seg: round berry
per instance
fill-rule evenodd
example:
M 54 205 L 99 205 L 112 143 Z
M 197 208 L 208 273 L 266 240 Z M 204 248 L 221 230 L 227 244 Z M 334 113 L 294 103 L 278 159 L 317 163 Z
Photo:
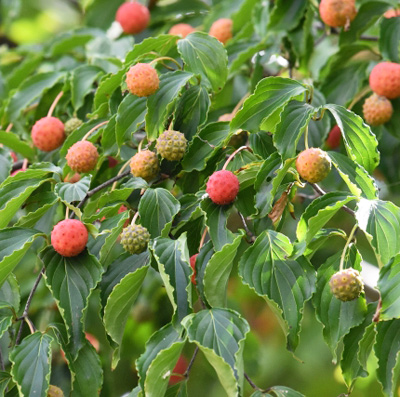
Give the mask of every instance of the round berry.
M 373 68 L 369 77 L 369 83 L 372 91 L 378 95 L 383 96 L 389 99 L 394 99 L 400 96 L 400 64 L 395 63 L 391 62 L 380 62 Z
M 125 250 L 132 254 L 139 254 L 145 251 L 147 247 L 148 243 L 150 239 L 150 235 L 147 229 L 140 225 L 135 224 L 133 225 L 129 225 L 122 230 L 121 237 L 121 244 Z
M 47 397 L 64 397 L 64 394 L 62 390 L 56 386 L 52 385 L 50 385 L 47 393 Z
M 135 154 L 132 158 L 130 162 L 131 173 L 136 177 L 140 177 L 147 181 L 151 181 L 153 179 L 158 175 L 159 169 L 159 164 L 157 155 L 153 152 L 149 150 L 144 150 Z
M 71 257 L 79 255 L 85 248 L 88 240 L 88 232 L 85 226 L 81 221 L 74 219 L 66 219 L 56 224 L 51 233 L 51 243 L 54 249 L 61 255 L 65 257 Z
M 196 261 L 198 254 L 196 254 L 190 257 L 190 265 L 193 270 L 193 273 L 191 277 L 191 281 L 193 285 L 195 285 L 197 284 L 196 279 L 196 269 L 195 267 Z
M 191 33 L 195 32 L 195 30 L 191 25 L 184 23 L 180 23 L 171 27 L 171 28 L 168 33 L 171 35 L 175 35 L 184 38 Z
M 159 86 L 159 78 L 157 73 L 155 69 L 150 65 L 146 63 L 138 63 L 131 67 L 127 73 L 126 78 L 126 83 L 130 93 L 139 97 L 145 97 L 149 96 L 153 94 L 158 90 Z
M 67 136 L 69 135 L 75 130 L 80 127 L 83 123 L 83 121 L 77 118 L 70 118 L 65 124 L 65 133 Z
M 358 298 L 363 291 L 363 284 L 362 280 L 358 271 L 352 268 L 348 268 L 338 272 L 334 274 L 331 278 L 329 282 L 330 287 L 333 294 L 336 298 L 344 302 L 353 300 Z
M 116 15 L 116 20 L 121 26 L 124 32 L 128 34 L 135 34 L 139 33 L 145 29 L 148 25 L 150 18 L 150 14 L 148 8 L 141 4 L 137 2 L 133 1 L 134 2 L 126 2 L 121 5 L 118 9 Z
M 319 7 L 320 16 L 323 22 L 327 25 L 331 27 L 342 27 L 348 25 L 352 21 L 353 21 L 357 14 L 357 11 L 355 7 L 355 0 L 321 0 Z
M 298 155 L 296 162 L 296 168 L 301 177 L 306 181 L 310 183 L 317 183 L 321 181 L 326 178 L 329 173 L 331 169 L 331 160 L 326 152 L 318 148 L 311 148 L 303 151 Z
M 58 118 L 54 117 L 43 117 L 34 124 L 31 134 L 33 143 L 36 147 L 43 151 L 48 152 L 52 151 L 61 146 L 65 139 L 64 125 Z
M 239 189 L 239 181 L 236 175 L 231 172 L 227 170 L 221 170 L 213 173 L 210 177 L 207 183 L 206 190 L 211 200 L 216 204 L 220 205 L 224 205 L 232 203 L 235 199 L 238 193 Z
M 86 141 L 79 141 L 70 147 L 66 156 L 67 164 L 72 170 L 81 173 L 91 172 L 96 166 L 99 155 L 96 147 L 91 142 L 84 140 Z
M 341 131 L 338 125 L 335 125 L 330 131 L 327 138 L 326 142 L 325 142 L 327 147 L 330 149 L 335 149 L 339 147 L 341 142 Z
M 367 123 L 372 126 L 378 126 L 384 124 L 390 120 L 392 116 L 393 112 L 393 107 L 391 103 L 387 98 L 374 94 L 366 99 L 363 105 L 363 110 L 364 118 Z
M 164 158 L 170 161 L 178 161 L 182 159 L 186 150 L 187 145 L 187 141 L 183 133 L 177 131 L 171 130 L 167 130 L 162 133 L 157 140 L 156 147 L 157 152 Z
M 216 20 L 211 26 L 209 31 L 209 35 L 214 37 L 218 40 L 223 44 L 224 44 L 233 37 L 232 29 L 233 27 L 233 21 L 230 19 L 226 18 L 223 18 Z

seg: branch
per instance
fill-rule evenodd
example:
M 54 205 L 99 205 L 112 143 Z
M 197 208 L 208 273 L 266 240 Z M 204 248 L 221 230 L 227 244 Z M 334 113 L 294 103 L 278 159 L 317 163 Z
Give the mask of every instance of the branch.
M 86 196 L 83 199 L 77 206 L 77 208 L 82 208 L 86 201 L 92 196 L 101 190 L 111 185 L 115 182 L 129 175 L 131 171 L 129 170 L 128 170 L 123 173 L 112 178 L 93 189 L 87 192 Z M 74 218 L 75 213 L 73 211 L 70 216 L 70 219 Z
M 253 389 L 259 390 L 262 391 L 262 389 L 257 386 L 251 379 L 247 374 L 247 373 L 244 372 L 244 376 L 245 378 Z
M 188 378 L 189 374 L 190 371 L 194 363 L 196 357 L 199 351 L 199 347 L 197 345 L 192 356 L 192 357 L 184 374 L 182 375 L 186 378 Z

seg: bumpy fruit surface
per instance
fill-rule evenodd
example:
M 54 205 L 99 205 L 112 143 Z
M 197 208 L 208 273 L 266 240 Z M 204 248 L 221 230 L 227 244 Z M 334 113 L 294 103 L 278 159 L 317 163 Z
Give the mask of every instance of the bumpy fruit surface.
M 198 254 L 196 254 L 190 257 L 190 265 L 193 270 L 193 275 L 192 273 L 191 280 L 192 284 L 196 285 L 197 284 L 196 279 L 196 270 L 195 266 L 196 262 L 196 257 L 197 259 Z
M 54 117 L 43 117 L 34 124 L 31 134 L 33 143 L 36 147 L 43 151 L 48 152 L 52 151 L 61 146 L 65 139 L 64 125 L 58 118 Z
M 99 155 L 96 147 L 91 142 L 87 141 L 78 141 L 68 149 L 68 152 L 66 156 L 67 163 L 70 168 L 74 171 L 81 173 L 89 172 L 95 168 L 96 166 Z
M 70 119 L 65 123 L 65 133 L 67 136 L 69 135 L 75 130 L 80 127 L 83 123 L 83 121 L 75 117 Z
M 131 67 L 127 73 L 126 78 L 126 83 L 129 90 L 132 94 L 141 97 L 145 97 L 149 96 L 153 94 L 158 90 L 159 86 L 159 78 L 157 73 L 155 69 L 150 65 L 146 63 L 138 63 Z
M 158 175 L 159 169 L 158 157 L 155 153 L 149 150 L 144 150 L 139 152 L 133 156 L 130 162 L 131 173 L 136 177 L 140 177 L 147 181 L 151 181 L 153 179 Z
M 390 18 L 399 17 L 400 15 L 400 9 L 390 9 L 384 13 L 384 17 L 390 19 Z
M 312 148 L 302 151 L 298 156 L 296 162 L 296 168 L 301 177 L 306 181 L 312 183 L 317 183 L 323 180 L 329 173 L 331 169 L 331 160 L 326 152 L 318 148 Z
M 148 25 L 150 18 L 150 14 L 148 8 L 143 5 L 139 3 L 134 1 L 135 2 L 127 2 L 122 4 L 118 9 L 116 15 L 116 20 L 121 26 L 124 32 L 130 34 L 135 34 L 139 33 L 145 29 Z
M 352 268 L 348 268 L 334 274 L 331 278 L 329 282 L 330 287 L 333 294 L 336 298 L 344 302 L 353 300 L 359 297 L 363 290 L 363 284 L 362 280 L 358 271 Z
M 330 131 L 327 138 L 326 142 L 325 142 L 328 148 L 331 149 L 335 149 L 339 147 L 341 142 L 341 131 L 338 125 L 335 125 Z
M 184 38 L 191 33 L 195 32 L 195 30 L 191 25 L 184 23 L 173 25 L 169 31 L 169 34 L 179 36 L 183 38 Z
M 233 22 L 231 19 L 225 18 L 221 18 L 223 19 L 219 19 L 212 24 L 209 31 L 209 35 L 214 37 L 219 40 L 222 44 L 224 44 L 229 40 L 231 39 L 233 35 L 232 32 Z
M 393 107 L 391 103 L 387 98 L 374 94 L 366 99 L 363 105 L 363 110 L 364 118 L 367 123 L 372 126 L 376 126 L 384 124 L 390 120 L 392 116 L 393 112 Z
M 321 0 L 319 8 L 320 16 L 323 22 L 327 25 L 331 27 L 340 27 L 345 26 L 351 22 L 356 17 L 357 13 L 355 6 L 355 0 Z
M 224 205 L 232 203 L 235 199 L 238 193 L 239 189 L 239 181 L 237 177 L 231 172 L 227 170 L 221 170 L 213 173 L 210 177 L 207 183 L 206 190 L 211 200 L 216 204 L 220 205 Z
M 389 99 L 394 99 L 400 96 L 400 64 L 395 63 L 391 62 L 381 62 L 374 67 L 371 72 L 369 79 L 370 86 L 373 92 L 381 96 L 383 96 Z
M 64 397 L 64 394 L 62 390 L 56 386 L 52 385 L 50 385 L 48 390 L 47 397 Z
M 125 250 L 132 254 L 139 254 L 146 250 L 148 243 L 150 239 L 150 235 L 147 229 L 143 226 L 134 224 L 135 225 L 129 225 L 122 230 L 121 237 L 121 244 Z
M 54 249 L 61 255 L 67 257 L 71 257 L 79 255 L 85 248 L 88 240 L 88 232 L 85 226 L 81 221 L 74 219 L 66 219 L 55 225 L 51 233 L 51 243 Z
M 187 141 L 183 133 L 177 131 L 171 130 L 167 130 L 162 133 L 157 139 L 156 148 L 157 152 L 164 158 L 170 161 L 179 161 L 183 157 L 186 150 L 187 145 Z

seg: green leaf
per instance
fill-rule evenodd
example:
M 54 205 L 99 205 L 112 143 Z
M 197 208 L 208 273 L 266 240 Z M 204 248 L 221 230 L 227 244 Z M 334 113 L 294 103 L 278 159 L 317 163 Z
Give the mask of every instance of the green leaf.
M 395 389 L 399 372 L 399 366 L 397 365 L 399 356 L 400 346 L 400 320 L 397 319 L 389 321 L 382 321 L 377 324 L 376 329 L 377 330 L 376 343 L 373 349 L 378 360 L 377 377 L 383 388 L 385 395 L 392 397 L 396 395 Z
M 12 168 L 12 159 L 9 151 L 5 149 L 2 147 L 0 147 L 0 183 L 7 179 L 11 172 Z
M 295 157 L 297 144 L 301 136 L 307 127 L 311 119 L 320 109 L 303 102 L 291 101 L 285 108 L 281 115 L 281 121 L 277 124 L 275 132 L 273 136 L 274 142 L 275 145 L 284 160 Z
M 380 24 L 379 45 L 380 52 L 383 57 L 393 62 L 400 63 L 399 53 L 400 31 L 400 18 L 383 18 Z
M 120 146 L 127 141 L 131 141 L 133 133 L 135 133 L 140 125 L 144 122 L 147 110 L 146 105 L 146 98 L 142 98 L 132 95 L 126 95 L 120 104 L 117 111 L 115 131 L 117 144 Z
M 377 306 L 376 302 L 368 305 L 368 312 L 363 322 L 358 326 L 351 329 L 349 333 L 343 339 L 344 347 L 340 364 L 342 372 L 342 375 L 350 392 L 355 381 L 359 377 L 368 377 L 367 366 L 367 360 L 372 350 L 375 340 L 376 333 L 375 324 L 372 320 Z
M 308 244 L 321 228 L 346 204 L 355 199 L 355 197 L 343 192 L 330 192 L 312 201 L 312 202 L 306 209 L 301 216 L 301 218 L 297 226 L 296 236 L 299 241 L 304 240 Z
M 24 202 L 31 194 L 35 190 L 41 185 L 47 181 L 47 179 L 34 178 L 22 180 L 17 180 L 20 173 L 8 180 L 4 181 L 2 185 L 0 185 L 0 228 L 5 228 Z M 23 174 L 27 172 L 26 170 Z
M 18 312 L 20 304 L 20 294 L 19 285 L 14 275 L 10 273 L 10 275 L 3 284 L 0 289 L 0 300 L 2 308 L 0 310 L 0 336 L 1 338 L 4 334 L 13 323 L 14 314 Z M 1 389 L 1 381 L 0 383 L 0 391 Z
M 278 0 L 274 3 L 274 7 L 271 12 L 270 17 L 269 25 L 269 29 L 289 31 L 297 26 L 303 16 L 308 4 L 307 0 Z
M 25 158 L 32 161 L 35 156 L 35 150 L 27 143 L 21 140 L 18 135 L 12 132 L 0 131 L 0 143 L 5 145 L 10 149 L 20 154 Z
M 20 85 L 21 81 L 25 79 L 25 78 L 33 73 L 37 68 L 40 63 L 43 59 L 43 54 L 38 54 L 34 53 L 27 56 L 18 66 L 13 69 L 12 73 L 8 76 L 7 81 L 7 86 L 9 90 L 16 88 Z
M 231 129 L 243 129 L 252 132 L 258 132 L 260 124 L 265 124 L 268 120 L 274 116 L 276 111 L 280 111 L 290 100 L 303 94 L 307 91 L 306 87 L 294 80 L 278 77 L 267 77 L 260 81 L 257 86 L 254 93 L 245 101 L 242 108 L 235 116 L 231 122 Z
M 75 183 L 67 183 L 61 182 L 56 184 L 54 190 L 56 194 L 61 200 L 65 202 L 70 203 L 83 200 L 89 190 L 91 180 L 91 176 L 85 176 Z
M 211 104 L 207 90 L 203 86 L 199 85 L 197 86 L 192 86 L 183 93 L 178 103 L 175 114 L 174 125 L 174 129 L 183 133 L 188 140 L 191 140 L 206 121 L 209 108 Z
M 378 261 L 381 266 L 387 264 L 393 257 L 399 253 L 400 249 L 400 208 L 390 202 L 379 200 L 373 200 L 361 199 L 357 207 L 356 216 L 359 226 L 365 233 L 373 248 Z
M 242 391 L 243 387 L 243 354 L 245 338 L 250 329 L 248 322 L 236 312 L 230 309 L 214 308 L 209 310 L 204 310 L 190 315 L 185 318 L 182 323 L 187 331 L 189 341 L 196 344 L 203 353 L 216 372 L 219 379 L 226 392 L 230 396 L 239 396 L 239 390 Z
M 168 190 L 161 188 L 154 189 L 147 189 L 140 201 L 138 210 L 139 212 L 142 225 L 147 228 L 152 238 L 160 236 L 167 236 L 171 227 L 173 219 L 180 209 L 180 203 Z
M 239 246 L 244 235 L 240 235 L 235 238 L 232 244 L 227 244 L 219 251 L 213 255 L 206 266 L 203 281 L 204 294 L 209 304 L 214 307 L 225 307 L 227 298 L 227 284 L 234 264 L 234 260 Z
M 328 258 L 324 264 L 318 269 L 317 276 L 317 291 L 313 298 L 313 302 L 316 312 L 317 319 L 323 326 L 323 335 L 326 342 L 332 353 L 334 362 L 336 362 L 336 351 L 338 344 L 347 333 L 353 328 L 361 324 L 365 317 L 367 310 L 366 304 L 364 296 L 360 296 L 357 300 L 343 302 L 336 298 L 332 293 L 329 285 L 329 281 L 332 275 L 339 271 L 341 252 L 339 252 Z M 353 244 L 346 254 L 344 268 L 351 267 L 361 272 L 361 256 L 356 248 Z
M 138 359 L 136 364 L 140 378 L 140 384 L 146 396 L 163 397 L 168 386 L 168 380 L 183 348 L 185 341 L 181 336 L 179 332 L 174 328 L 172 324 L 168 324 L 155 332 L 146 343 L 145 351 Z
M 47 73 L 39 73 L 27 78 L 21 83 L 16 92 L 11 98 L 7 106 L 7 112 L 9 122 L 16 122 L 21 112 L 36 99 L 40 97 L 44 92 L 52 87 L 65 77 L 65 73 L 59 72 L 49 72 Z
M 260 296 L 264 298 L 278 315 L 283 317 L 281 324 L 287 337 L 287 348 L 292 351 L 296 350 L 299 340 L 300 324 L 305 302 L 310 299 L 315 289 L 315 272 L 308 260 L 304 257 L 300 257 L 295 260 L 289 259 L 292 253 L 293 248 L 289 238 L 282 234 L 271 230 L 266 230 L 258 236 L 254 244 L 245 251 L 239 262 L 239 274 L 245 284 L 249 286 Z
M 116 89 L 120 87 L 122 81 L 125 75 L 125 70 L 123 69 L 114 74 L 110 74 L 103 76 L 95 93 L 94 100 L 94 105 L 95 113 L 100 117 L 105 117 L 109 110 L 109 101 L 112 95 Z
M 252 394 L 251 397 L 261 397 L 265 396 L 282 397 L 305 397 L 304 395 L 290 388 L 282 386 L 274 386 L 267 389 L 268 390 L 267 392 L 257 391 Z
M 368 126 L 364 124 L 363 119 L 359 116 L 341 106 L 329 104 L 324 107 L 331 112 L 342 132 L 342 137 L 349 157 L 353 160 L 357 162 L 362 166 L 370 173 L 374 170 L 379 163 L 379 153 L 377 149 L 378 143 L 377 139 Z
M 34 396 L 46 397 L 50 379 L 51 347 L 52 337 L 46 334 L 40 332 L 36 332 L 22 339 L 21 344 L 15 347 L 10 356 L 12 364 L 11 372 L 13 379 L 17 384 L 20 395 L 25 396 Z
M 147 98 L 147 113 L 145 118 L 146 122 L 146 132 L 149 140 L 155 140 L 166 128 L 165 123 L 170 114 L 171 110 L 183 88 L 193 75 L 191 73 L 180 71 L 176 71 L 163 74 L 160 78 L 160 87 L 156 93 Z
M 352 194 L 358 197 L 363 197 L 372 200 L 378 198 L 379 192 L 374 180 L 362 166 L 352 161 L 347 157 L 339 152 L 329 151 L 328 154 L 340 175 Z
M 166 238 L 157 238 L 154 242 L 152 248 L 153 254 L 157 262 L 159 270 L 165 286 L 167 294 L 170 300 L 179 322 L 191 311 L 191 284 L 190 279 L 192 272 L 189 262 L 189 255 L 187 247 L 186 235 L 182 234 L 177 240 L 173 240 Z
M 56 301 L 67 328 L 70 344 L 69 350 L 74 358 L 76 357 L 79 351 L 84 345 L 85 341 L 84 330 L 84 322 L 90 295 L 100 280 L 103 270 L 100 264 L 95 257 L 89 254 L 86 250 L 77 256 L 73 257 L 63 257 L 54 251 L 53 247 L 48 247 L 39 254 L 39 256 L 46 269 L 44 275 L 46 283 Z
M 49 51 L 51 55 L 59 55 L 64 54 L 69 52 L 76 47 L 83 46 L 91 40 L 93 39 L 93 34 L 91 34 L 89 30 L 82 29 L 81 31 L 75 31 L 62 33 L 52 41 Z
M 184 171 L 189 172 L 194 170 L 201 171 L 206 168 L 207 162 L 212 156 L 216 154 L 220 147 L 222 146 L 229 134 L 230 130 L 229 124 L 225 122 L 217 122 L 213 123 L 207 124 L 189 144 L 186 154 L 181 163 Z
M 228 74 L 227 68 L 228 60 L 227 54 L 223 44 L 216 39 L 203 32 L 196 32 L 189 35 L 185 38 L 178 41 L 178 48 L 185 65 L 185 69 L 195 74 L 200 75 L 204 84 L 215 92 L 221 91 L 226 81 Z
M 5 393 L 8 387 L 9 383 L 11 379 L 11 375 L 7 372 L 4 371 L 0 371 L 0 393 L 3 395 L 5 395 Z M 8 397 L 8 394 L 7 395 Z
M 0 230 L 0 286 L 4 283 L 17 264 L 18 264 L 29 248 L 37 237 L 41 237 L 46 235 L 37 230 L 14 227 L 12 228 L 4 229 Z
M 75 110 L 76 111 L 82 107 L 84 103 L 85 97 L 89 94 L 93 87 L 93 83 L 104 73 L 102 69 L 96 66 L 90 65 L 83 65 L 74 69 L 70 77 L 71 91 L 71 102 Z

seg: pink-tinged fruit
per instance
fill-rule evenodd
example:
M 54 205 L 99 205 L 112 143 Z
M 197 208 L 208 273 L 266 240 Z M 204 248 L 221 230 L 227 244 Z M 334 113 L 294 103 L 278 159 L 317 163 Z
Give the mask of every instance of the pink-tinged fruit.
M 349 25 L 351 21 L 355 19 L 357 12 L 355 5 L 355 0 L 322 0 L 319 6 L 320 17 L 325 24 L 331 27 L 341 27 Z
M 131 67 L 127 73 L 126 78 L 126 83 L 130 93 L 139 97 L 145 97 L 149 96 L 153 94 L 158 90 L 159 86 L 159 78 L 156 70 L 150 65 L 146 63 L 138 63 Z
M 339 147 L 341 142 L 341 131 L 338 125 L 335 125 L 330 131 L 327 138 L 326 142 L 325 142 L 327 147 L 330 149 L 335 149 Z
M 363 105 L 363 112 L 364 118 L 367 123 L 372 126 L 378 126 L 384 124 L 390 120 L 393 114 L 393 107 L 391 102 L 387 98 L 374 94 L 366 99 Z
M 196 279 L 196 270 L 195 266 L 196 262 L 196 257 L 197 259 L 198 254 L 196 254 L 190 257 L 190 265 L 193 270 L 193 273 L 191 277 L 191 281 L 193 285 L 195 285 L 197 284 Z
M 173 26 L 171 28 L 168 33 L 171 35 L 175 35 L 184 38 L 191 33 L 195 32 L 195 29 L 190 25 L 185 23 L 181 23 Z
M 111 156 L 109 156 L 107 157 L 108 161 L 108 166 L 109 168 L 113 168 L 118 164 L 118 160 Z
M 374 67 L 371 72 L 369 79 L 370 86 L 373 92 L 380 96 L 383 96 L 389 99 L 394 99 L 400 96 L 400 64 L 391 62 L 381 62 Z
M 66 156 L 67 164 L 72 170 L 81 173 L 91 172 L 96 166 L 99 155 L 97 149 L 92 142 L 86 141 L 79 141 L 70 147 Z
M 73 184 L 74 183 L 78 182 L 81 178 L 80 174 L 75 172 L 76 173 L 70 173 L 64 178 L 64 182 L 71 183 Z
M 158 174 L 159 170 L 159 164 L 157 155 L 153 152 L 149 150 L 142 150 L 134 155 L 131 159 L 130 164 L 131 172 L 133 176 L 142 178 L 148 182 L 155 178 Z
M 226 18 L 222 18 L 217 20 L 211 25 L 209 32 L 209 35 L 214 37 L 218 40 L 223 44 L 224 44 L 233 37 L 233 32 L 232 34 L 233 26 L 233 21 L 230 19 Z
M 400 9 L 390 9 L 384 13 L 384 17 L 388 19 L 398 17 L 400 17 Z
M 296 162 L 296 168 L 302 179 L 310 183 L 317 183 L 321 181 L 326 178 L 329 173 L 331 169 L 331 161 L 327 153 L 322 150 L 318 148 L 311 148 L 303 151 L 298 155 Z
M 137 2 L 133 1 L 134 2 L 126 2 L 121 5 L 118 9 L 116 15 L 116 20 L 121 26 L 124 32 L 128 34 L 136 34 L 142 31 L 147 27 L 150 20 L 150 13 L 147 7 Z
M 183 374 L 184 374 L 189 364 L 187 360 L 184 356 L 181 355 L 178 360 L 173 370 L 172 369 L 172 373 L 176 374 L 180 374 L 182 376 L 176 375 L 172 375 L 169 380 L 169 385 L 174 385 L 178 383 L 183 380 L 184 380 Z
M 218 205 L 224 205 L 232 203 L 235 199 L 239 191 L 239 181 L 236 175 L 231 172 L 227 170 L 220 170 L 212 174 L 207 182 L 206 191 L 213 202 Z
M 32 129 L 31 135 L 34 146 L 43 151 L 48 152 L 52 151 L 56 149 L 61 146 L 65 139 L 64 125 L 58 118 L 54 117 L 43 117 L 35 123 Z
M 54 249 L 61 255 L 67 257 L 73 257 L 79 255 L 85 248 L 88 241 L 88 232 L 84 224 L 80 221 L 76 219 L 68 219 L 61 221 L 55 225 L 51 233 L 51 243 Z

